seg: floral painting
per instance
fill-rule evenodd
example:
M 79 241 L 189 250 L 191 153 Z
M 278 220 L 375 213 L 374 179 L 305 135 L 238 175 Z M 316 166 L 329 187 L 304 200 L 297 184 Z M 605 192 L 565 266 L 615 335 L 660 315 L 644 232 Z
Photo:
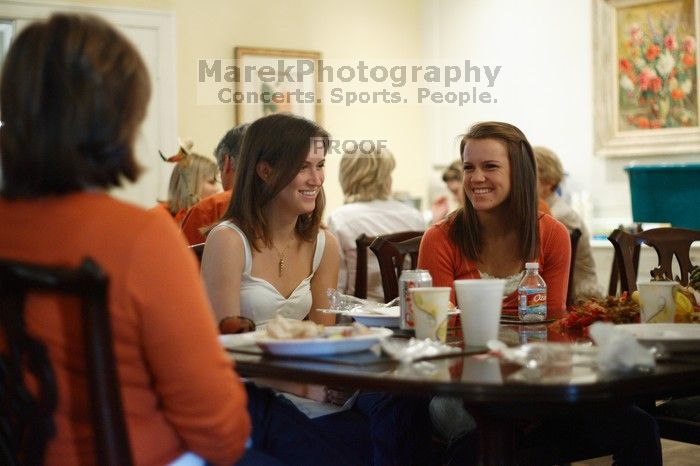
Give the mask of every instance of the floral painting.
M 618 92 L 619 100 L 618 131 L 692 127 L 698 125 L 698 96 L 695 83 L 697 78 L 696 49 L 696 31 L 694 0 L 676 0 L 647 3 L 635 6 L 622 7 L 617 10 L 616 28 L 618 67 Z

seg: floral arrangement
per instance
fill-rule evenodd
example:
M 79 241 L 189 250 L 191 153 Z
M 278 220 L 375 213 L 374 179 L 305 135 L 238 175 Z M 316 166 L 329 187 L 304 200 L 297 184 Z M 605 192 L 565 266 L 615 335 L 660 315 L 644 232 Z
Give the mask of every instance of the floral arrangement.
M 636 22 L 631 25 L 621 47 L 619 63 L 619 81 L 621 117 L 628 127 L 642 129 L 667 128 L 693 126 L 697 125 L 697 93 L 694 86 L 696 71 L 696 42 L 694 36 L 678 27 L 678 15 L 667 15 L 657 19 L 649 15 L 645 28 Z

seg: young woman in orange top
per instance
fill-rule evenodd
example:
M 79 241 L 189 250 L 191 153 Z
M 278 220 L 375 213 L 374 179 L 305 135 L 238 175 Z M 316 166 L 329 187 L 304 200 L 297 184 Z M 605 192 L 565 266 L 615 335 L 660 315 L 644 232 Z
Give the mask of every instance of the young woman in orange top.
M 547 287 L 548 317 L 560 317 L 564 312 L 570 257 L 570 240 L 566 228 L 551 216 L 538 211 L 536 163 L 532 149 L 524 134 L 513 125 L 499 122 L 483 122 L 472 126 L 460 143 L 464 173 L 463 187 L 466 201 L 463 207 L 426 231 L 420 246 L 418 266 L 430 270 L 434 286 L 452 286 L 455 279 L 493 277 L 506 278 L 507 286 L 504 307 L 517 308 L 516 287 L 522 276 L 525 262 L 537 260 Z M 581 413 L 569 413 L 523 429 L 528 432 L 521 442 L 526 445 L 542 441 L 563 445 L 563 451 L 573 450 L 575 446 L 600 446 L 612 451 L 617 465 L 661 465 L 661 450 L 658 428 L 653 418 L 637 407 L 629 406 Z M 450 441 L 450 464 L 470 464 L 474 462 L 474 435 L 465 434 L 473 425 L 459 400 L 436 397 L 431 403 L 431 417 L 438 430 Z
M 430 271 L 434 286 L 452 286 L 455 279 L 490 277 L 507 279 L 503 308 L 517 310 L 517 286 L 523 274 L 525 262 L 537 260 L 540 264 L 540 273 L 547 284 L 547 299 L 548 317 L 559 317 L 564 313 L 570 258 L 570 240 L 566 228 L 552 217 L 538 211 L 535 161 L 530 144 L 519 129 L 506 123 L 484 122 L 473 126 L 460 143 L 464 172 L 463 186 L 466 201 L 465 205 L 426 231 L 421 244 L 418 266 Z

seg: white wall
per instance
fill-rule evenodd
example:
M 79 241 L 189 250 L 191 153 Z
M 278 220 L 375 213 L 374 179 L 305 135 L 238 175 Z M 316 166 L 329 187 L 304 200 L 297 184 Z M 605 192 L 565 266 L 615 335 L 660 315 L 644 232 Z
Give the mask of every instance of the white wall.
M 594 217 L 607 218 L 614 225 L 617 221 L 631 222 L 631 213 L 628 182 L 623 167 L 635 158 L 601 158 L 593 155 L 593 89 L 592 0 L 468 0 L 432 0 L 431 5 L 438 19 L 425 20 L 430 31 L 425 40 L 433 44 L 433 53 L 439 58 L 463 57 L 477 63 L 503 66 L 494 88 L 498 103 L 471 105 L 460 108 L 440 107 L 437 125 L 433 129 L 431 137 L 440 148 L 438 153 L 457 157 L 457 149 L 454 138 L 473 122 L 493 119 L 511 122 L 522 129 L 533 145 L 546 145 L 558 153 L 569 176 L 566 187 L 570 191 L 587 191 L 591 195 Z M 643 163 L 700 161 L 700 155 L 685 156 L 645 157 L 639 160 Z

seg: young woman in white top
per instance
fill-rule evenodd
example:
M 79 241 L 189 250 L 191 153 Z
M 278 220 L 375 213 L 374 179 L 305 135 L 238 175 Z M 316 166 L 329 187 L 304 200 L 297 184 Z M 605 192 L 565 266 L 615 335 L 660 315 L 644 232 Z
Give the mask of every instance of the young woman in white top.
M 329 135 L 312 121 L 288 114 L 272 114 L 254 121 L 247 130 L 242 143 L 231 203 L 220 224 L 208 234 L 202 262 L 202 274 L 218 321 L 232 314 L 248 317 L 261 326 L 276 315 L 297 319 L 309 318 L 319 323 L 334 324 L 334 314 L 316 313 L 316 309 L 328 307 L 327 289 L 336 287 L 339 267 L 339 245 L 334 235 L 319 227 L 325 202 L 323 191 L 325 155 L 329 146 Z M 289 457 L 291 448 L 305 458 L 298 464 L 425 464 L 426 450 L 419 441 L 430 436 L 426 401 L 373 393 L 359 395 L 351 409 L 339 410 L 338 406 L 348 398 L 340 391 L 309 385 L 257 380 L 278 390 L 313 422 L 295 430 L 309 432 L 288 443 L 285 457 Z M 281 426 L 268 427 L 268 432 L 281 432 L 277 437 L 289 437 Z M 333 447 L 331 452 L 315 440 L 323 435 Z M 293 417 L 302 425 L 295 412 L 287 410 L 277 419 Z M 253 443 L 259 442 L 253 429 Z M 266 454 L 272 449 L 261 445 Z
M 334 323 L 334 315 L 318 313 L 316 309 L 328 307 L 327 289 L 336 287 L 339 262 L 339 246 L 333 235 L 319 227 L 325 202 L 323 189 L 325 157 L 329 142 L 329 134 L 312 122 L 287 114 L 274 114 L 257 121 L 250 126 L 244 138 L 231 202 L 223 218 L 224 222 L 212 230 L 208 236 L 202 262 L 202 273 L 217 321 L 229 315 L 239 315 L 250 318 L 258 325 L 263 325 L 277 314 L 296 319 L 308 318 L 319 323 Z

